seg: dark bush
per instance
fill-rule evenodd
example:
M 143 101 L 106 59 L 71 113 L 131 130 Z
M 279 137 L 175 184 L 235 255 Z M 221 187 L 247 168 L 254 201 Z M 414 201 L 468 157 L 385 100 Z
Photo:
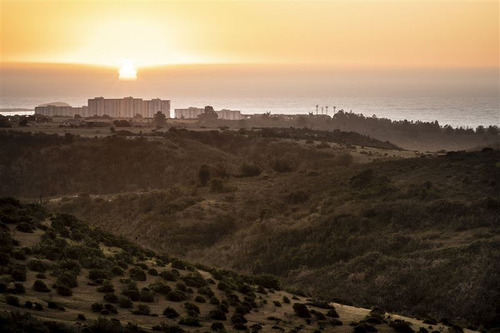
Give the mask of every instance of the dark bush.
M 290 299 L 286 296 L 283 296 L 283 303 L 288 304 L 292 303 L 291 302 Z
M 199 295 L 197 296 L 196 296 L 194 300 L 196 301 L 194 302 L 202 303 L 206 303 L 206 301 L 204 297 Z
M 308 200 L 309 200 L 309 195 L 305 192 L 301 190 L 290 193 L 286 197 L 286 202 L 289 204 L 294 204 L 292 205 L 304 203 Z
M 218 320 L 227 320 L 227 318 L 224 312 L 220 310 L 212 310 L 209 312 L 209 316 L 211 319 Z
M 155 296 L 154 292 L 147 290 L 141 290 L 140 295 L 140 301 L 144 302 L 148 302 L 150 303 L 155 301 Z
M 187 312 L 189 317 L 196 317 L 200 312 L 200 310 L 198 306 L 194 304 L 187 302 L 183 304 Z
M 18 281 L 22 282 L 26 281 L 26 271 L 21 269 L 13 269 L 11 273 L 11 275 L 14 280 L 14 281 Z
M 101 269 L 91 269 L 89 272 L 88 278 L 91 280 L 104 279 L 110 279 L 111 277 L 107 270 Z
M 234 313 L 231 318 L 231 322 L 234 324 L 243 324 L 247 323 L 247 319 L 245 318 L 243 314 L 238 313 Z
M 177 325 L 173 324 L 168 324 L 164 322 L 159 323 L 161 324 L 152 327 L 153 331 L 160 331 L 164 333 L 184 333 L 185 331 Z
M 51 289 L 47 287 L 47 286 L 43 281 L 39 280 L 35 280 L 33 285 L 33 289 L 38 292 L 50 292 L 51 290 Z
M 273 300 L 273 304 L 277 307 L 282 307 L 281 303 L 280 302 L 275 300 L 274 302 Z
M 219 305 L 220 303 L 219 299 L 217 297 L 213 296 L 212 296 L 209 301 L 210 304 L 215 305 Z
M 114 305 L 106 303 L 105 305 L 104 303 L 104 309 L 103 311 L 107 311 L 109 313 L 113 314 L 117 314 L 118 312 L 118 311 Z M 102 311 L 100 312 L 102 313 Z
M 131 308 L 133 307 L 133 303 L 132 302 L 128 297 L 124 296 L 119 296 L 118 301 L 118 306 L 122 308 Z
M 118 303 L 118 296 L 116 294 L 112 293 L 106 293 L 103 297 L 104 300 L 110 303 Z
M 177 279 L 177 277 L 173 272 L 169 271 L 163 271 L 160 273 L 160 277 L 167 281 L 174 281 L 174 283 Z
M 166 317 L 170 319 L 176 318 L 180 316 L 179 315 L 175 309 L 171 307 L 168 307 L 164 309 L 163 314 Z
M 27 266 L 29 270 L 42 273 L 46 271 L 47 269 L 47 265 L 43 262 L 37 259 L 32 259 L 34 260 L 30 260 L 27 264 Z
M 114 286 L 109 281 L 105 281 L 103 284 L 96 289 L 98 292 L 105 293 L 113 293 L 115 290 Z
M 72 296 L 72 290 L 68 287 L 64 285 L 57 285 L 57 287 L 56 289 L 58 294 L 62 296 Z
M 335 309 L 329 309 L 326 314 L 326 316 L 334 318 L 339 318 L 339 316 Z
M 6 302 L 9 306 L 10 305 L 17 307 L 20 307 L 19 298 L 16 296 L 8 295 L 4 298 L 6 298 Z
M 93 312 L 98 312 L 96 313 L 102 312 L 100 311 L 104 308 L 102 304 L 100 303 L 93 303 L 91 306 L 92 313 Z
M 256 165 L 255 164 L 251 165 L 247 163 L 243 163 L 240 168 L 240 176 L 243 177 L 253 177 L 258 176 L 260 175 L 262 171 L 261 168 Z
M 310 312 L 305 304 L 299 303 L 295 303 L 293 304 L 293 308 L 294 310 L 296 315 L 302 318 L 310 318 L 311 316 Z
M 63 285 L 69 288 L 74 288 L 78 286 L 77 277 L 77 273 L 76 273 L 72 271 L 66 271 L 58 275 L 56 282 L 59 285 Z
M 397 333 L 414 333 L 414 331 L 411 327 L 411 323 L 401 320 L 394 320 L 389 323 L 389 326 L 393 328 Z
M 136 310 L 132 311 L 133 314 L 140 315 L 150 315 L 150 307 L 147 305 L 143 304 L 139 304 Z
M 178 290 L 177 290 L 169 292 L 166 296 L 167 300 L 174 302 L 180 302 L 186 300 L 187 298 L 183 292 Z
M 192 317 L 184 317 L 180 319 L 179 324 L 182 325 L 196 327 L 200 327 L 202 326 L 198 318 Z
M 77 320 L 84 321 L 86 321 L 86 319 L 85 315 L 81 314 L 78 314 L 77 316 Z
M 131 279 L 137 281 L 146 281 L 147 277 L 145 271 L 137 267 L 132 267 L 131 269 L 130 267 L 129 274 Z
M 223 324 L 224 323 L 218 322 L 214 322 L 213 324 L 212 322 L 211 329 L 214 331 L 218 331 L 225 332 L 225 328 Z
M 158 276 L 158 271 L 154 268 L 149 268 L 148 270 L 148 274 L 154 276 Z
M 175 259 L 172 263 L 172 268 L 173 268 L 181 270 L 185 270 L 186 268 L 185 264 L 181 260 Z
M 14 294 L 24 294 L 26 290 L 25 289 L 24 285 L 22 283 L 16 282 L 13 287 L 13 288 L 8 289 L 7 291 Z

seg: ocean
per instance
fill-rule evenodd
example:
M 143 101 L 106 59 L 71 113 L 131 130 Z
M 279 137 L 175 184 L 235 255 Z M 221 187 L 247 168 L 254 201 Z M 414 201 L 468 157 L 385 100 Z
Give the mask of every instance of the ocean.
M 328 105 L 328 114 L 333 115 L 334 107 L 337 112 L 342 109 L 348 112 L 361 113 L 367 116 L 375 115 L 380 118 L 388 118 L 394 120 L 402 120 L 431 122 L 438 121 L 440 125 L 450 125 L 454 127 L 468 127 L 475 128 L 480 125 L 485 126 L 493 125 L 500 126 L 500 101 L 499 96 L 482 97 L 347 97 L 301 97 L 277 98 L 239 97 L 235 98 L 195 97 L 180 96 L 176 97 L 160 96 L 144 96 L 143 98 L 159 97 L 165 99 L 171 99 L 171 117 L 175 108 L 183 108 L 191 106 L 202 107 L 206 105 L 211 105 L 216 109 L 226 109 L 239 110 L 244 114 L 250 114 L 270 112 L 274 114 L 306 114 L 310 112 L 316 113 L 316 104 L 325 113 Z M 13 108 L 24 108 L 33 109 L 38 105 L 50 102 L 65 102 L 73 106 L 87 105 L 87 97 L 67 97 L 54 96 L 48 97 L 18 98 L 0 97 L 0 109 Z M 33 111 L 28 111 L 21 114 L 33 114 Z M 0 114 L 13 114 L 5 112 L 0 112 Z

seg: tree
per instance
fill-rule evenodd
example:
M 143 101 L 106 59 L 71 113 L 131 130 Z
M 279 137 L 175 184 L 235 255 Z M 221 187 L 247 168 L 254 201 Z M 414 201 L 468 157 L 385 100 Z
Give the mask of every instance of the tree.
M 218 117 L 217 113 L 215 112 L 213 107 L 211 106 L 205 106 L 204 111 L 202 114 L 198 115 L 198 118 L 205 121 L 216 120 Z
M 158 111 L 154 116 L 153 122 L 156 127 L 163 127 L 166 123 L 166 116 L 160 111 Z

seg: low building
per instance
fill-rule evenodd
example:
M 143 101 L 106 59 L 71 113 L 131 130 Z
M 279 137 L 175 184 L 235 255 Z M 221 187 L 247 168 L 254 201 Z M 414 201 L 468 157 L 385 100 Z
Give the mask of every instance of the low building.
M 178 119 L 197 119 L 199 115 L 203 113 L 204 112 L 204 108 L 190 107 L 189 108 L 179 109 L 175 109 L 174 114 L 175 112 L 175 118 Z
M 51 117 L 57 116 L 64 117 L 73 117 L 78 114 L 82 116 L 87 113 L 87 106 L 77 107 L 66 106 L 50 105 L 46 105 L 40 106 L 35 107 L 35 115 L 39 115 Z

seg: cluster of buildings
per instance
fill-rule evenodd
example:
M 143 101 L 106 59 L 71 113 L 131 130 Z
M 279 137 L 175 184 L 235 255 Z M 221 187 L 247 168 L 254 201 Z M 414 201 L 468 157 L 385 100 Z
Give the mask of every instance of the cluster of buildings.
M 200 114 L 204 113 L 204 108 L 189 107 L 184 109 L 175 109 L 175 119 L 197 119 Z M 242 111 L 223 109 L 219 111 L 214 111 L 218 114 L 218 119 L 229 120 L 239 120 L 243 119 L 241 112 Z
M 35 107 L 35 114 L 47 116 L 62 116 L 73 117 L 77 115 L 84 117 L 104 116 L 105 115 L 115 118 L 132 118 L 139 115 L 145 118 L 151 118 L 159 111 L 163 113 L 168 117 L 170 114 L 170 100 L 153 99 L 151 100 L 144 100 L 140 98 L 127 97 L 118 99 L 106 99 L 102 97 L 98 97 L 88 100 L 88 106 L 77 107 L 53 105 L 47 105 Z
M 68 105 L 63 106 L 59 105 L 47 105 L 35 107 L 35 115 L 73 117 L 77 115 L 83 117 L 108 116 L 114 118 L 131 118 L 139 116 L 146 118 L 153 118 L 157 112 L 162 112 L 168 118 L 170 118 L 170 100 L 155 99 L 145 100 L 138 98 L 129 97 L 112 99 L 100 97 L 87 100 L 89 105 L 80 107 L 72 107 Z M 204 112 L 204 108 L 191 107 L 184 109 L 175 109 L 175 118 L 180 119 L 197 119 L 199 115 Z M 224 109 L 216 112 L 219 119 L 228 120 L 237 120 L 244 119 L 240 111 Z

